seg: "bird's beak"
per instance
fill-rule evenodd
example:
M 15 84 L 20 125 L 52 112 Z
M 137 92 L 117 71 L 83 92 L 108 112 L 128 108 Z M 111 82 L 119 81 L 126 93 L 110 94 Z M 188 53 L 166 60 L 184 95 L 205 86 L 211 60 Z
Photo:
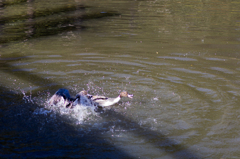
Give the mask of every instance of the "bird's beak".
M 133 94 L 128 94 L 128 98 L 133 98 Z

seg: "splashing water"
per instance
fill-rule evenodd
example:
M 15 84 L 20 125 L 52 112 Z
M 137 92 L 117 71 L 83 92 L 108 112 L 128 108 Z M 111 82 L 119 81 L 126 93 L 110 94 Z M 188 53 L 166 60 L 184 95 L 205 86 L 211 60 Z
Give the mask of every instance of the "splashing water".
M 73 108 L 71 109 L 63 106 L 65 101 L 61 101 L 52 106 L 49 103 L 50 96 L 48 92 L 47 93 L 47 97 L 40 97 L 46 95 L 46 93 L 40 94 L 38 94 L 38 97 L 33 97 L 32 99 L 32 94 L 30 90 L 30 95 L 26 95 L 29 94 L 23 90 L 21 90 L 22 94 L 23 94 L 23 98 L 22 98 L 25 103 L 33 104 L 37 104 L 39 106 L 33 111 L 33 115 L 49 115 L 53 117 L 54 118 L 59 115 L 69 120 L 74 121 L 76 125 L 81 124 L 82 124 L 86 121 L 96 120 L 95 119 L 99 113 L 95 111 L 96 107 L 92 105 L 91 104 L 91 103 L 84 104 L 84 102 L 82 101 Z
M 57 105 L 50 106 L 47 100 L 45 107 L 46 109 L 50 110 L 54 113 L 59 114 L 59 115 L 67 117 L 69 119 L 76 120 L 76 124 L 82 124 L 84 121 L 93 119 L 93 118 L 97 116 L 98 114 L 99 113 L 95 112 L 96 107 L 95 107 L 92 105 L 87 104 L 89 105 L 78 104 L 73 108 L 72 109 L 64 107 L 61 103 L 55 104 Z
M 22 89 L 21 91 L 23 95 L 23 99 L 25 102 L 26 103 L 30 103 L 34 104 L 34 103 L 31 97 L 31 92 L 30 90 L 30 95 L 28 97 Z

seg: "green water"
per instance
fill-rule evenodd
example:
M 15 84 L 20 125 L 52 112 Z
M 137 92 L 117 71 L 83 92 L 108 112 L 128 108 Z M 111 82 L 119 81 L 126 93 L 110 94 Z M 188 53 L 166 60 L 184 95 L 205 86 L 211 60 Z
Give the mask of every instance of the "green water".
M 59 6 L 69 5 L 74 6 L 88 6 L 83 10 L 76 10 L 57 12 L 57 16 L 65 15 L 70 18 L 73 13 L 85 15 L 104 14 L 110 11 L 116 14 L 83 20 L 79 15 L 70 21 L 63 21 L 74 27 L 67 30 L 62 29 L 58 30 L 51 36 L 35 36 L 34 31 L 30 37 L 13 41 L 1 43 L 0 62 L 1 87 L 18 92 L 22 90 L 35 97 L 39 91 L 54 93 L 57 89 L 63 87 L 68 88 L 73 95 L 83 89 L 88 89 L 91 94 L 103 94 L 107 96 L 117 96 L 120 90 L 126 90 L 134 95 L 133 100 L 125 99 L 105 112 L 97 122 L 93 120 L 91 124 L 97 123 L 97 127 L 104 130 L 100 136 L 111 143 L 116 147 L 135 158 L 179 158 L 183 157 L 188 158 L 239 158 L 239 130 L 240 62 L 240 31 L 240 2 L 236 1 L 136 1 L 119 1 L 102 0 L 100 1 L 56 2 Z M 19 12 L 23 12 L 29 6 L 26 2 L 2 8 L 1 15 L 15 15 Z M 30 6 L 41 7 L 46 11 L 49 6 L 34 0 Z M 124 119 L 110 114 L 110 110 L 123 115 Z M 6 22 L 1 28 L 6 28 L 15 22 Z M 40 95 L 43 101 L 47 100 L 47 95 Z M 3 36 L 8 36 L 7 32 L 2 32 Z M 40 104 L 38 108 L 44 108 L 44 104 Z M 23 11 L 18 11 L 20 5 Z M 26 32 L 17 31 L 18 34 Z M 15 36 L 14 31 L 10 34 Z M 74 128 L 79 126 L 73 124 Z

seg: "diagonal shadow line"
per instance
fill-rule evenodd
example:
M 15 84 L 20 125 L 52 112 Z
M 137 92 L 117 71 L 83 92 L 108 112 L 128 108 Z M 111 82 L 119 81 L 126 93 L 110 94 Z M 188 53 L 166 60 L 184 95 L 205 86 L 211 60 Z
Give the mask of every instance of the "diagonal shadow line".
M 178 144 L 164 135 L 159 132 L 157 132 L 153 131 L 148 128 L 142 128 L 139 124 L 134 121 L 131 120 L 120 114 L 115 112 L 112 110 L 105 110 L 105 113 L 103 113 L 102 117 L 108 120 L 117 119 L 129 123 L 133 124 L 136 129 L 135 134 L 140 136 L 144 138 L 149 141 L 153 141 L 155 143 L 153 143 L 157 148 L 165 151 L 171 155 L 175 158 L 201 158 L 189 150 L 184 145 Z M 38 84 L 41 88 L 39 89 L 44 89 L 49 86 L 42 86 L 41 84 L 47 83 L 56 85 L 54 86 L 57 87 L 61 87 L 61 85 L 51 80 L 46 80 L 39 76 L 34 74 L 30 74 L 29 72 L 23 71 L 21 71 L 20 75 L 8 70 L 17 69 L 18 69 L 18 67 L 10 65 L 7 61 L 0 63 L 0 68 L 6 68 L 1 70 L 2 71 L 6 73 L 11 74 L 17 77 L 35 84 Z M 95 130 L 97 134 L 96 136 L 95 134 L 95 140 L 99 140 L 101 136 L 101 131 L 99 130 Z M 125 129 L 129 128 L 126 124 L 122 126 Z M 27 57 L 22 57 L 19 59 L 15 59 L 15 61 L 20 60 L 21 58 L 25 58 Z M 2 89 L 7 90 L 7 89 L 1 86 L 0 89 Z M 133 158 L 132 156 L 128 156 L 129 158 Z M 40 108 L 42 106 L 36 105 Z M 104 115 L 104 114 L 108 114 L 109 115 Z
M 162 133 L 154 131 L 148 128 L 144 128 L 142 127 L 136 122 L 119 113 L 115 112 L 115 111 L 111 109 L 109 110 L 105 110 L 104 115 L 105 113 L 104 118 L 108 120 L 120 120 L 125 122 L 127 124 L 120 124 L 120 127 L 124 129 L 125 130 L 133 127 L 127 126 L 129 125 L 134 125 L 135 133 L 135 135 L 137 135 L 154 145 L 157 148 L 169 153 L 172 157 L 177 158 L 200 158 L 199 156 L 191 152 L 186 146 L 179 144 L 174 141 L 170 139 L 165 135 L 162 134 Z
M 15 109 L 21 109 L 21 102 L 13 104 L 16 101 L 20 101 L 22 98 L 22 96 L 13 91 L 11 91 L 7 88 L 3 86 L 0 86 L 0 154 L 0 158 L 17 158 L 21 157 L 26 158 L 31 158 L 35 157 L 40 158 L 53 158 L 57 157 L 60 158 L 64 157 L 83 158 L 113 158 L 117 159 L 128 158 L 134 158 L 131 154 L 127 154 L 127 153 L 119 149 L 107 141 L 100 137 L 101 132 L 97 131 L 93 135 L 91 134 L 84 133 L 84 136 L 79 136 L 80 131 L 75 129 L 72 125 L 65 122 L 60 122 L 65 118 L 60 116 L 56 117 L 55 120 L 62 127 L 66 129 L 56 134 L 52 134 L 52 125 L 44 125 L 47 130 L 42 134 L 38 132 L 39 123 L 34 123 L 29 126 L 25 124 L 29 124 L 29 120 L 37 121 L 41 120 L 42 121 L 46 120 L 46 116 L 43 117 L 39 116 L 35 116 L 39 119 L 28 119 L 32 117 L 33 112 L 32 107 L 36 109 L 42 106 L 36 104 L 28 103 L 24 105 L 24 110 L 28 113 L 22 113 L 25 114 L 21 117 L 15 114 L 9 114 L 20 110 Z M 71 134 L 70 141 L 65 142 L 64 140 L 69 140 L 67 135 Z M 55 151 L 62 150 L 60 149 L 64 149 L 64 152 L 59 153 Z M 95 154 L 96 149 L 103 151 Z M 9 107 L 14 107 L 16 108 L 10 110 Z M 68 142 L 73 143 L 70 146 L 70 148 Z M 66 138 L 62 139 L 62 136 L 66 136 Z M 82 151 L 77 153 L 76 150 Z M 29 105 L 28 109 L 25 105 Z
M 84 138 L 80 137 L 78 137 L 79 131 L 80 130 L 76 131 L 75 129 L 72 125 L 61 122 L 61 125 L 67 129 L 66 135 L 70 132 L 75 132 L 76 136 L 75 135 L 74 140 L 81 141 L 83 141 L 83 143 L 78 143 L 78 145 L 81 149 L 85 151 L 90 151 L 88 152 L 84 152 L 80 153 L 80 156 L 76 155 L 73 157 L 76 157 L 99 158 L 99 156 L 95 156 L 94 150 L 95 150 L 97 146 L 97 149 L 102 149 L 99 147 L 107 147 L 108 151 L 104 151 L 100 153 L 102 157 L 100 155 L 100 158 L 114 158 L 118 159 L 123 158 L 135 158 L 129 154 L 126 153 L 116 147 L 107 141 L 99 137 L 101 133 L 100 132 L 96 132 L 97 135 L 93 135 L 95 136 L 85 134 Z M 4 114 L 5 110 L 9 111 L 8 110 L 12 104 L 16 101 L 18 101 L 22 100 L 22 94 L 18 94 L 17 92 L 9 90 L 9 89 L 4 86 L 0 86 L 0 122 L 1 123 L 0 128 L 1 127 L 8 122 L 4 121 L 4 118 L 4 117 L 8 118 L 5 120 L 9 121 L 9 117 L 5 116 L 6 114 Z M 28 72 L 21 71 L 21 73 L 16 73 L 18 74 L 8 70 L 17 69 L 19 68 L 9 64 L 8 65 L 6 61 L 1 63 L 0 64 L 0 68 L 5 68 L 0 70 L 4 72 L 15 76 L 21 79 L 31 82 L 34 82 L 31 80 L 36 80 L 35 84 L 36 82 L 37 84 L 38 82 L 40 87 L 41 85 L 39 82 L 41 82 L 41 84 L 44 79 L 39 76 L 31 74 Z M 5 148 L 4 144 L 9 144 L 9 141 L 12 142 L 12 139 L 9 140 L 8 138 L 0 137 L 0 145 L 3 149 L 0 148 L 0 157 L 8 157 L 8 152 L 6 151 L 11 151 L 11 153 L 17 153 L 17 154 L 20 152 L 15 151 L 13 147 L 12 146 L 10 150 Z M 90 146 L 86 146 L 90 148 L 86 148 L 84 141 L 87 142 L 95 142 L 101 145 L 94 145 L 94 149 Z M 43 153 L 46 153 L 46 151 L 54 151 L 59 148 L 54 145 L 54 146 L 48 148 L 43 151 Z M 31 104 L 30 109 L 35 109 L 41 107 L 40 105 L 36 104 L 28 103 L 30 106 Z M 31 153 L 27 152 L 27 154 L 31 156 L 28 157 L 33 157 L 34 155 L 38 155 L 38 153 L 30 152 Z M 54 83 L 56 87 L 62 86 L 57 83 L 51 80 L 47 80 L 49 81 L 47 82 Z M 62 121 L 64 117 L 57 116 L 57 120 Z M 17 123 L 17 127 L 21 126 L 25 128 L 25 124 L 21 125 L 22 124 Z M 22 59 L 23 57 L 19 58 L 15 58 L 14 60 L 16 61 Z M 66 155 L 62 154 L 64 156 L 56 156 L 59 157 L 69 157 L 69 155 L 65 156 Z M 43 138 L 52 138 L 52 136 L 50 137 L 46 134 L 46 135 L 47 136 Z M 39 89 L 43 89 L 48 86 L 44 86 Z M 54 155 L 50 154 L 48 154 L 50 155 L 46 157 L 50 157 Z M 0 133 L 1 135 L 1 130 L 4 130 L 2 129 L 1 128 Z M 4 143 L 4 140 L 8 140 L 6 141 Z M 27 156 L 22 153 L 22 155 Z M 113 153 L 110 151 L 113 150 Z M 18 121 L 16 122 L 20 122 L 22 121 Z M 10 125 L 6 125 L 6 127 L 8 126 Z M 86 138 L 88 139 L 90 140 L 86 140 Z M 18 157 L 20 156 L 18 155 L 16 156 Z M 13 138 L 15 138 L 14 135 Z M 15 119 L 10 119 L 13 120 Z M 46 119 L 41 119 L 44 120 Z

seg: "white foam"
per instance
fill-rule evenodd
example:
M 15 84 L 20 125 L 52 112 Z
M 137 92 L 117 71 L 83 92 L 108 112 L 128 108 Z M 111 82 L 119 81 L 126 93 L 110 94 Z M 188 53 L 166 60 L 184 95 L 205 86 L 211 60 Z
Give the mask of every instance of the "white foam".
M 67 108 L 62 105 L 59 104 L 51 106 L 47 104 L 46 105 L 45 109 L 46 108 L 50 110 L 54 113 L 59 114 L 61 116 L 67 117 L 73 120 L 77 120 L 76 124 L 82 124 L 84 121 L 93 119 L 98 113 L 93 110 L 97 108 L 96 107 L 88 105 L 88 106 L 80 104 L 78 104 L 72 108 Z

